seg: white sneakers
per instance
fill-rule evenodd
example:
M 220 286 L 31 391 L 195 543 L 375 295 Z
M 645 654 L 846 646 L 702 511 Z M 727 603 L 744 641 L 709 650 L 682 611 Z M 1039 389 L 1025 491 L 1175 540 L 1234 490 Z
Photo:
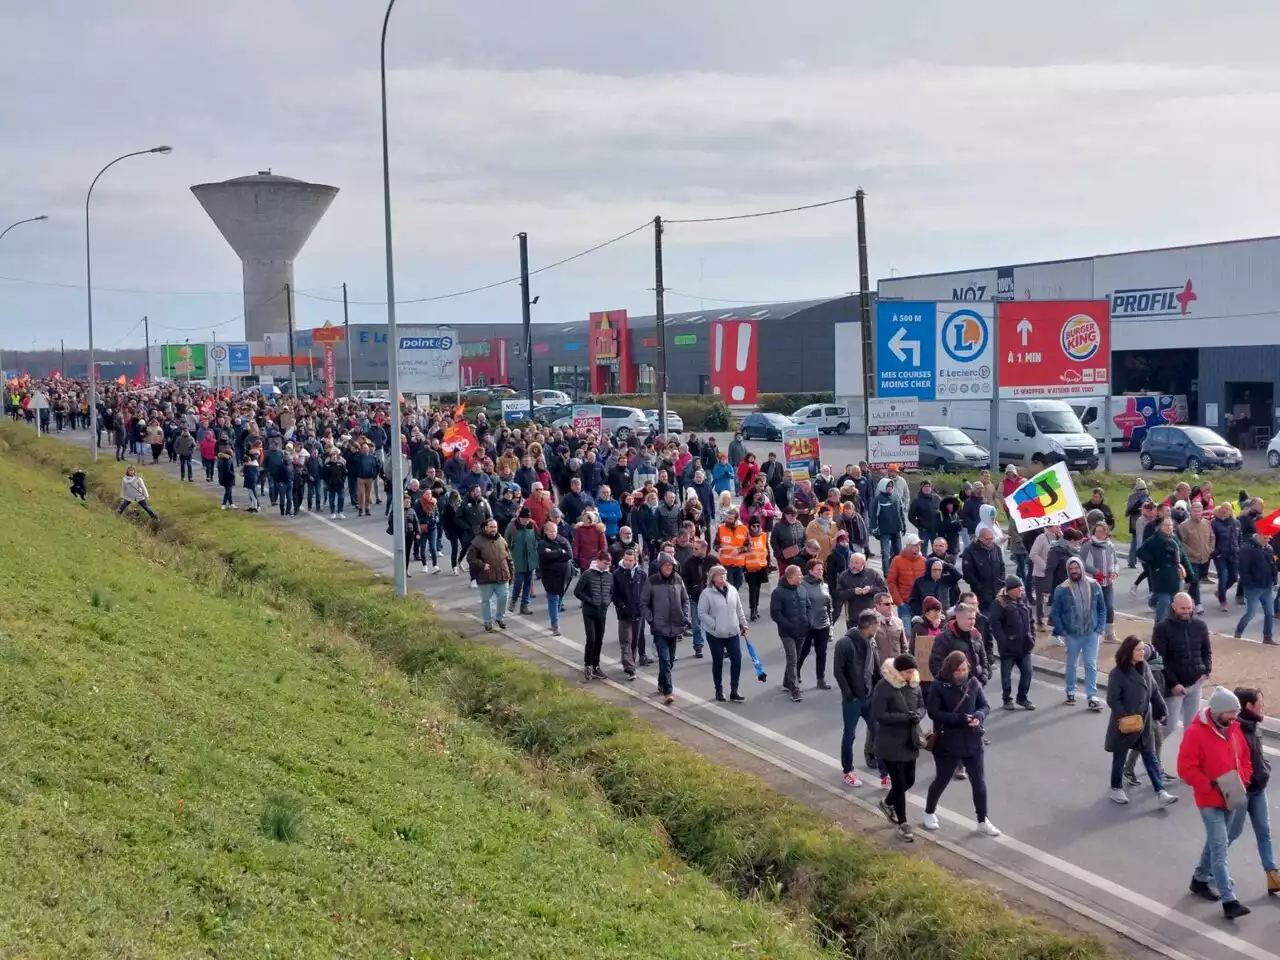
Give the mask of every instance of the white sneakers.
M 996 837 L 1001 836 L 1001 831 L 988 819 L 978 821 L 977 828 L 978 832 L 989 837 Z M 930 813 L 926 812 L 923 816 L 922 825 L 926 830 L 932 831 L 936 831 L 940 829 L 940 822 L 936 813 Z
M 1121 788 L 1113 788 L 1110 792 L 1110 798 L 1114 803 L 1121 804 L 1129 804 L 1129 799 L 1125 791 Z
M 461 574 L 461 569 L 456 566 L 452 568 L 452 575 L 456 577 Z
M 1178 802 L 1180 798 L 1166 791 L 1162 790 L 1157 795 L 1159 802 L 1163 805 L 1167 806 Z
M 337 519 L 337 514 L 332 512 L 331 512 L 329 516 L 329 520 L 333 520 Z
M 340 511 L 337 516 L 338 516 L 338 519 L 346 520 L 346 516 L 345 513 Z

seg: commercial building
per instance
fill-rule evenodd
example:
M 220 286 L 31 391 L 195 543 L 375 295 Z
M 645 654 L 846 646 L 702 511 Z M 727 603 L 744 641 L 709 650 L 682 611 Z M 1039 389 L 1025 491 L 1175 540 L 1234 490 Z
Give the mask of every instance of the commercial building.
M 909 300 L 1107 299 L 1111 302 L 1112 382 L 1114 394 L 1186 394 L 1193 422 L 1225 429 L 1227 413 L 1248 418 L 1248 426 L 1275 429 L 1280 385 L 1280 237 L 1265 237 L 934 274 L 880 279 L 878 297 Z

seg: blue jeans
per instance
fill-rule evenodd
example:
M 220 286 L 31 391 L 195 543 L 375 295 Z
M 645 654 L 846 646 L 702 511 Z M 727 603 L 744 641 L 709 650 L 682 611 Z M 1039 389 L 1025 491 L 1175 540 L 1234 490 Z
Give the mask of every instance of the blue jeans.
M 1153 593 L 1155 603 L 1154 608 L 1154 622 L 1158 623 L 1167 617 L 1171 609 L 1173 598 L 1173 594 L 1161 593 Z
M 1140 746 L 1141 755 L 1154 791 L 1158 793 L 1164 790 L 1164 784 L 1159 762 L 1155 753 L 1154 744 L 1148 745 L 1144 741 Z M 1123 788 L 1122 774 L 1125 766 L 1129 751 L 1125 750 L 1119 750 L 1113 754 L 1110 785 L 1113 790 Z
M 704 634 L 697 614 L 695 601 L 694 605 L 693 616 L 690 618 L 692 622 L 692 642 L 695 652 L 700 652 L 704 646 Z M 713 657 L 714 655 L 714 646 L 713 648 Z
M 853 754 L 853 746 L 859 719 L 865 721 L 867 728 L 867 745 L 869 746 L 874 737 L 875 726 L 871 711 L 871 697 L 842 701 L 842 715 L 843 721 L 840 751 L 842 772 L 847 774 L 854 770 Z M 883 762 L 876 760 L 876 767 L 882 778 L 887 772 Z M 864 756 L 870 758 L 870 750 L 864 750 Z
M 727 657 L 730 667 L 730 693 L 738 693 L 742 662 L 741 645 L 739 635 L 725 638 L 707 635 L 707 643 L 711 647 L 713 680 L 717 697 L 723 694 L 722 682 L 723 662 Z
M 549 619 L 550 623 L 552 627 L 558 629 L 559 615 L 560 611 L 561 597 L 548 591 L 546 597 Z
M 654 633 L 653 637 L 659 663 L 658 685 L 660 693 L 664 695 L 671 695 L 673 691 L 673 683 L 672 676 L 677 638 L 661 635 Z
M 1085 666 L 1085 694 L 1090 699 L 1097 697 L 1097 664 L 1099 648 L 1099 636 L 1094 634 L 1081 637 L 1066 636 L 1065 689 L 1068 696 L 1074 696 L 1077 689 L 1077 670 L 1079 658 L 1083 653 Z
M 441 548 L 441 529 L 439 523 L 432 522 L 428 524 L 427 530 L 425 538 L 427 547 L 430 553 L 431 561 L 433 565 L 438 565 L 438 560 Z
M 330 513 L 336 514 L 343 511 L 344 505 L 344 490 L 342 486 L 329 487 L 328 494 L 328 502 Z
M 483 621 L 486 626 L 490 625 L 496 612 L 496 620 L 503 621 L 508 597 L 509 584 L 504 583 L 485 583 L 479 585 Z
M 224 505 L 234 505 L 233 494 L 233 486 L 223 486 L 224 491 L 221 503 Z
M 1136 536 L 1131 536 L 1129 543 L 1127 562 L 1128 569 L 1134 569 L 1137 565 L 1137 551 L 1138 545 Z
M 1034 591 L 1031 561 L 1027 553 L 1013 555 L 1015 567 L 1015 572 L 1018 577 L 1023 580 L 1025 587 Z
M 1263 870 L 1269 871 L 1277 869 L 1271 837 L 1267 796 L 1264 790 L 1254 793 L 1249 793 L 1247 806 L 1235 811 L 1228 833 L 1228 844 L 1233 843 L 1243 832 L 1246 819 L 1250 822 L 1253 828 Z
M 1246 587 L 1244 593 L 1246 601 L 1246 610 L 1238 622 L 1235 629 L 1235 636 L 1240 638 L 1256 612 L 1257 607 L 1261 605 L 1263 620 L 1263 637 L 1265 641 L 1273 638 L 1274 617 L 1275 619 L 1273 588 L 1269 586 L 1261 587 Z
M 531 599 L 532 579 L 532 571 L 528 572 L 516 572 L 511 590 L 511 597 L 519 602 L 522 607 L 527 607 Z
M 902 603 L 896 609 L 897 615 L 907 630 L 911 630 L 912 615 L 909 603 Z
M 1218 579 L 1217 590 L 1217 596 L 1220 603 L 1225 604 L 1227 592 L 1238 581 L 1238 557 L 1230 557 L 1214 556 L 1214 562 Z
M 1194 871 L 1193 878 L 1203 883 L 1213 882 L 1219 895 L 1224 902 L 1236 901 L 1236 897 L 1228 867 L 1229 830 L 1234 813 L 1225 809 L 1208 807 L 1198 809 L 1205 829 L 1205 841 L 1200 859 Z
M 901 534 L 894 534 L 890 535 L 881 535 L 879 539 L 882 552 L 882 569 L 887 573 L 889 564 L 894 556 L 901 550 L 901 545 L 902 539 Z
M 1022 702 L 1028 700 L 1033 672 L 1031 653 L 1020 656 L 1000 656 L 1000 676 L 1003 700 L 1007 701 L 1012 698 L 1012 672 L 1016 668 L 1019 674 L 1017 690 L 1017 701 Z

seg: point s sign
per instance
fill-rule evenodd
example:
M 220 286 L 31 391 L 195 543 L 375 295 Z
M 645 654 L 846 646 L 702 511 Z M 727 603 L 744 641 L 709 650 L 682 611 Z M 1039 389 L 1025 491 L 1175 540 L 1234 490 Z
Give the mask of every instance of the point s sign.
M 997 304 L 999 343 L 998 385 L 1000 398 L 1059 398 L 1106 395 L 1110 394 L 1110 303 L 1105 300 L 1091 301 L 1008 301 Z

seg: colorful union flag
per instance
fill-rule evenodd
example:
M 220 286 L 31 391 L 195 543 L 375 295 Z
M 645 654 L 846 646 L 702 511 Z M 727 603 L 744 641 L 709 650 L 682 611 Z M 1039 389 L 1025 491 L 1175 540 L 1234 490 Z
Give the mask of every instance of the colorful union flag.
M 1077 494 L 1068 468 L 1065 463 L 1059 463 L 1031 477 L 1004 500 L 1010 516 L 1014 518 L 1017 530 L 1021 533 L 1055 524 L 1061 525 L 1084 515 L 1084 510 Z

